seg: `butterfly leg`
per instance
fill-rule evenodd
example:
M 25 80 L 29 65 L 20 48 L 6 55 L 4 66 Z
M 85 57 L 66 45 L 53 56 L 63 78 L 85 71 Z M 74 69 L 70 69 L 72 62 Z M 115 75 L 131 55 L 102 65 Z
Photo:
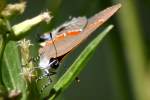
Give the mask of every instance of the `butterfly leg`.
M 56 72 L 52 72 L 52 70 L 49 74 L 49 71 L 46 76 L 46 74 L 41 76 L 44 76 L 40 79 L 44 79 L 42 78 L 47 77 L 48 78 L 48 82 L 44 85 L 42 87 L 40 91 L 40 93 L 42 93 L 44 89 L 48 87 L 52 82 L 51 76 L 56 74 Z
M 45 77 L 46 77 L 50 76 L 46 73 L 47 74 L 44 74 L 40 76 L 36 79 L 36 83 L 40 80 L 41 80 Z
M 49 81 L 52 82 L 52 81 L 49 77 L 56 74 L 56 72 L 49 72 L 51 73 L 46 73 L 40 76 L 39 76 L 36 80 L 37 83 L 38 81 L 43 79 L 44 77 L 48 77 Z

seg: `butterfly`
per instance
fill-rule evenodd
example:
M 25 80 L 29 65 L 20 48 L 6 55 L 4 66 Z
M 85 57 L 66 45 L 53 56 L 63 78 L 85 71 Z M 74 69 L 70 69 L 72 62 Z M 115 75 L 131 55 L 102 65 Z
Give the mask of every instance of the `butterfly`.
M 109 7 L 98 13 L 90 18 L 83 17 L 79 17 L 73 18 L 69 21 L 68 21 L 61 25 L 57 28 L 48 33 L 43 34 L 40 38 L 45 41 L 42 44 L 41 42 L 41 47 L 39 50 L 39 65 L 38 65 L 40 69 L 43 69 L 43 75 L 38 78 L 37 80 L 39 80 L 43 78 L 44 77 L 48 77 L 49 81 L 49 82 L 44 85 L 41 90 L 41 93 L 52 81 L 50 77 L 50 76 L 55 74 L 57 72 L 53 71 L 56 70 L 59 67 L 60 63 L 64 57 L 66 55 L 71 52 L 71 51 L 85 40 L 88 36 L 92 34 L 93 30 L 94 31 L 111 17 L 121 6 L 121 4 L 116 4 L 116 5 Z M 54 70 L 52 70 L 53 68 Z

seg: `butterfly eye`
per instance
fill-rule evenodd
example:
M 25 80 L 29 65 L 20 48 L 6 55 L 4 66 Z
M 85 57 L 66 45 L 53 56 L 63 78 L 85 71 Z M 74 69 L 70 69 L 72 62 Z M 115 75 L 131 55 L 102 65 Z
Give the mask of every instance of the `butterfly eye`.
M 60 63 L 57 58 L 52 58 L 49 60 L 49 64 L 51 64 L 50 67 L 56 69 L 57 69 Z

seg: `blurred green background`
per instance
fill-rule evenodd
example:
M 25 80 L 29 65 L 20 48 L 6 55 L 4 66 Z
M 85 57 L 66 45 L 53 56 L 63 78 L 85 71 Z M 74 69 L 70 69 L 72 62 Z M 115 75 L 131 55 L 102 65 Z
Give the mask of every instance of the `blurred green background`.
M 85 16 L 89 17 L 93 15 L 103 9 L 114 4 L 122 2 L 122 7 L 118 12 L 93 34 L 89 38 L 86 42 L 85 42 L 68 56 L 63 63 L 62 67 L 59 71 L 61 75 L 70 65 L 75 59 L 88 42 L 98 34 L 100 33 L 103 28 L 109 24 L 114 24 L 115 26 L 111 32 L 105 39 L 102 44 L 97 50 L 93 57 L 87 65 L 86 69 L 82 71 L 79 77 L 81 81 L 79 84 L 74 83 L 67 89 L 63 95 L 64 100 L 135 100 L 133 99 L 140 100 L 149 100 L 147 95 L 150 91 L 149 85 L 148 84 L 150 79 L 149 77 L 149 48 L 150 38 L 149 34 L 150 32 L 149 28 L 150 24 L 149 18 L 150 18 L 150 0 L 141 0 L 143 1 L 137 0 L 27 0 L 27 8 L 24 14 L 15 18 L 15 19 L 11 20 L 12 24 L 18 23 L 19 22 L 33 17 L 49 9 L 54 17 L 52 22 L 48 26 L 44 23 L 35 28 L 31 33 L 29 37 L 30 39 L 32 36 L 32 41 L 36 43 L 38 38 L 37 34 L 46 32 L 56 27 L 62 23 L 69 19 L 70 16 L 74 17 L 81 16 Z M 8 3 L 14 3 L 18 2 L 18 0 L 7 0 Z

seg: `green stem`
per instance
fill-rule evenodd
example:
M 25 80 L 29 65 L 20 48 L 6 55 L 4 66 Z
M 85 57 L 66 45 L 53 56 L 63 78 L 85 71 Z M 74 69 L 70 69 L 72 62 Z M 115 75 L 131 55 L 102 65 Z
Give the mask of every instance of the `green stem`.
M 134 1 L 135 0 L 127 0 L 124 2 L 122 2 L 123 8 L 122 6 L 121 12 L 119 18 L 121 20 L 119 20 L 122 30 L 122 39 L 124 43 L 124 46 L 127 59 L 128 63 L 129 72 L 131 77 L 131 79 L 130 79 L 132 84 L 134 95 L 136 100 L 150 100 L 150 93 L 148 92 L 150 88 L 150 86 L 147 85 L 148 82 L 149 84 L 149 80 L 147 80 L 146 71 L 146 58 L 144 45 L 142 35 L 142 33 L 137 13 L 135 6 L 136 5 Z M 119 0 L 121 1 L 123 0 Z
M 0 34 L 0 63 L 2 58 L 6 43 L 6 41 L 4 40 L 4 38 L 2 34 Z M 1 63 L 0 64 L 1 64 Z
M 4 37 L 1 33 L 0 36 L 0 71 L 1 73 L 1 68 L 2 64 L 1 66 L 2 62 L 3 54 L 4 54 L 4 50 L 6 45 L 6 40 L 5 42 Z M 0 84 L 2 87 L 2 77 L 0 75 Z M 0 88 L 1 91 L 3 89 L 1 88 Z

